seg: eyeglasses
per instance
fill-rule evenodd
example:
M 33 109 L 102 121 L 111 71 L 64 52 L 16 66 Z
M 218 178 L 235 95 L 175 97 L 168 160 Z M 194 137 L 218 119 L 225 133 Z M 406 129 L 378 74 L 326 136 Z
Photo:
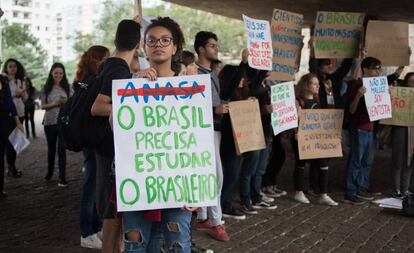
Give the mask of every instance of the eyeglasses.
M 217 44 L 213 44 L 209 43 L 205 46 L 208 47 L 209 47 L 213 49 L 219 49 L 219 45 Z
M 170 45 L 172 43 L 173 39 L 174 38 L 168 37 L 164 37 L 160 38 L 149 38 L 145 40 L 145 44 L 149 47 L 154 47 L 160 42 L 161 47 L 166 47 Z

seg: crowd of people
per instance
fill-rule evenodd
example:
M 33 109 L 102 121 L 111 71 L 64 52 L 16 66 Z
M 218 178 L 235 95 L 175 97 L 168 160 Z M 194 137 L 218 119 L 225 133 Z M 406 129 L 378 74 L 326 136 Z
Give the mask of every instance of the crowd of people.
M 111 53 L 106 47 L 98 45 L 91 46 L 80 58 L 73 84 L 69 83 L 64 66 L 59 63 L 53 63 L 41 94 L 41 109 L 45 110 L 43 122 L 48 151 L 48 165 L 44 180 L 51 181 L 54 171 L 56 150 L 58 155 L 59 187 L 66 187 L 66 155 L 64 139 L 59 130 L 57 119 L 61 107 L 81 84 L 97 73 L 102 76 L 102 88 L 91 109 L 92 115 L 109 118 L 104 124 L 110 125 L 112 116 L 112 80 L 137 77 L 155 80 L 159 77 L 171 77 L 179 75 L 210 74 L 211 78 L 212 100 L 214 125 L 215 165 L 217 176 L 217 193 L 220 200 L 216 206 L 197 209 L 185 206 L 181 209 L 168 209 L 117 213 L 114 198 L 114 145 L 113 134 L 109 127 L 100 146 L 83 148 L 84 167 L 80 214 L 81 247 L 102 248 L 102 252 L 160 252 L 164 244 L 169 252 L 190 252 L 192 247 L 191 229 L 207 230 L 214 239 L 222 241 L 230 240 L 222 217 L 244 220 L 249 215 L 254 215 L 264 209 L 277 209 L 275 198 L 288 194 L 278 186 L 278 177 L 286 158 L 286 148 L 281 139 L 289 139 L 295 157 L 294 180 L 294 200 L 304 204 L 310 203 L 305 190 L 305 169 L 309 168 L 310 189 L 306 192 L 317 195 L 319 205 L 338 206 L 340 202 L 329 197 L 329 158 L 299 160 L 297 130 L 290 130 L 274 136 L 271 127 L 270 86 L 280 83 L 276 80 L 268 80 L 269 72 L 251 68 L 248 64 L 249 53 L 245 49 L 241 54 L 240 65 L 223 65 L 218 58 L 219 48 L 219 39 L 215 33 L 208 31 L 198 31 L 194 41 L 194 53 L 184 50 L 184 35 L 178 23 L 167 17 L 160 17 L 153 20 L 143 33 L 144 49 L 149 66 L 144 68 L 142 59 L 137 58 L 141 37 L 141 27 L 137 20 L 121 20 L 114 38 L 115 50 Z M 297 83 L 295 92 L 298 109 L 340 108 L 345 110 L 344 128 L 349 134 L 349 150 L 346 170 L 344 202 L 359 205 L 374 198 L 370 186 L 370 170 L 374 161 L 375 136 L 381 126 L 376 122 L 370 122 L 364 99 L 365 91 L 361 78 L 379 76 L 381 72 L 381 60 L 367 56 L 363 49 L 359 59 L 316 59 L 311 56 L 309 63 L 310 73 L 303 75 Z M 21 178 L 22 172 L 15 167 L 16 154 L 7 137 L 15 127 L 23 130 L 22 124 L 26 121 L 26 133 L 29 138 L 29 120 L 33 138 L 36 138 L 33 117 L 37 93 L 19 60 L 9 59 L 4 64 L 0 82 L 0 200 L 6 196 L 3 191 L 4 173 L 4 157 L 8 158 L 8 176 Z M 259 102 L 266 149 L 237 154 L 229 114 L 228 102 L 255 99 Z M 409 194 L 414 146 L 414 135 L 410 127 L 392 126 L 392 196 L 400 198 Z M 400 67 L 394 74 L 388 76 L 388 83 L 408 87 L 414 87 L 414 73 L 408 73 L 402 81 L 398 79 L 404 67 Z M 236 207 L 234 199 L 235 189 L 239 184 L 240 207 Z M 362 76 L 349 74 L 353 65 Z

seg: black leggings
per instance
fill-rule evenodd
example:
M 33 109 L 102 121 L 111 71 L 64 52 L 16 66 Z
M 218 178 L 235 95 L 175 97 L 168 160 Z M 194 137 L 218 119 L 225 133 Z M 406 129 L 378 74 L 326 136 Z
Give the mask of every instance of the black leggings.
M 36 137 L 35 129 L 35 125 L 34 118 L 35 107 L 34 106 L 31 108 L 26 108 L 25 111 L 25 125 L 26 135 L 28 139 L 30 137 L 29 122 L 30 124 L 33 138 L 34 137 Z
M 15 164 L 17 156 L 16 152 L 12 144 L 7 140 L 7 142 L 5 146 L 6 159 L 7 161 L 9 171 L 11 171 L 14 173 L 16 170 Z M 20 123 L 24 124 L 23 123 L 24 121 L 24 117 L 19 117 Z
M 282 145 L 281 140 L 281 134 L 279 134 L 273 137 L 272 147 L 270 152 L 269 161 L 266 171 L 262 178 L 262 185 L 263 187 L 272 186 L 277 184 L 277 178 L 282 168 L 286 158 L 285 151 Z
M 58 162 L 59 166 L 59 177 L 61 180 L 65 180 L 66 160 L 66 156 L 65 145 L 63 137 L 59 130 L 58 125 L 48 125 L 43 127 L 44 129 L 47 141 L 48 149 L 48 167 L 47 176 L 50 177 L 53 175 L 55 161 L 56 147 L 57 143 Z

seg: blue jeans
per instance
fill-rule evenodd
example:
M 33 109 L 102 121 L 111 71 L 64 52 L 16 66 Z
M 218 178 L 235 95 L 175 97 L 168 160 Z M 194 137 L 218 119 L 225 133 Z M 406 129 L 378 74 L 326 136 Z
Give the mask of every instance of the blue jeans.
M 357 129 L 350 128 L 349 132 L 350 134 L 350 152 L 348 157 L 346 173 L 346 190 L 345 194 L 347 197 L 354 196 L 359 193 L 360 188 L 368 188 L 370 180 L 370 173 L 373 162 L 375 145 L 374 144 L 374 132 L 365 130 Z
M 94 148 L 83 148 L 84 160 L 84 168 L 83 183 L 81 195 L 80 210 L 80 229 L 82 237 L 86 237 L 96 233 L 101 230 L 102 226 L 102 222 L 99 217 L 97 213 L 96 206 L 96 193 L 96 160 Z
M 178 252 L 191 253 L 191 224 L 192 213 L 178 209 L 163 209 L 161 215 L 161 222 L 156 222 L 145 220 L 144 215 L 145 211 L 127 212 L 122 213 L 125 236 L 125 253 L 135 253 L 160 252 L 160 240 L 163 236 L 168 246 L 168 252 Z M 129 241 L 126 233 L 136 231 L 140 233 L 141 241 Z
M 241 204 L 245 206 L 247 206 L 251 205 L 251 192 L 252 186 L 251 188 L 252 182 L 257 178 L 255 177 L 259 161 L 260 155 L 260 151 L 250 151 L 252 152 L 247 152 L 242 155 L 243 157 L 243 162 L 241 167 L 240 184 L 240 196 Z
M 228 151 L 224 152 L 221 152 L 221 156 L 223 168 L 223 183 L 221 195 L 221 204 L 222 210 L 226 211 L 230 211 L 232 209 L 233 193 L 235 187 L 239 179 L 241 167 L 241 156 L 238 156 L 234 151 Z
M 267 145 L 265 149 L 257 151 L 259 152 L 259 154 L 256 172 L 252 179 L 251 190 L 251 198 L 253 203 L 257 203 L 262 201 L 261 194 L 260 196 L 263 175 L 266 173 L 267 163 L 268 165 L 269 151 L 269 146 Z

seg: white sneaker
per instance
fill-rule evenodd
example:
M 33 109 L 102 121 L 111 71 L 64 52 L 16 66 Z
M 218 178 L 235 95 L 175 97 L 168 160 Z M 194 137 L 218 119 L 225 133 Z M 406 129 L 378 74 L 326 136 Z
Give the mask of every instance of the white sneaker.
M 274 198 L 269 196 L 261 191 L 260 194 L 263 201 L 268 202 L 274 202 L 275 200 Z
M 294 200 L 295 200 L 301 203 L 305 204 L 309 204 L 310 202 L 308 198 L 307 198 L 303 192 L 304 191 L 297 191 L 294 196 Z
M 326 194 L 321 194 L 320 198 L 319 199 L 319 204 L 331 206 L 338 206 L 338 203 L 334 201 L 331 197 Z
M 87 237 L 81 237 L 81 247 L 87 248 L 100 249 L 102 248 L 102 241 L 98 238 L 97 234 L 94 234 Z

